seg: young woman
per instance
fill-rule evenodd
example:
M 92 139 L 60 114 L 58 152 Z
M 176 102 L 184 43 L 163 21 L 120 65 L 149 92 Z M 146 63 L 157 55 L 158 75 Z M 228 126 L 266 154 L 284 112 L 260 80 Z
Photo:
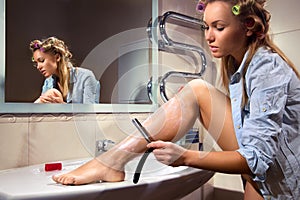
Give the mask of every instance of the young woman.
M 224 86 L 228 88 L 228 96 L 202 80 L 193 80 L 179 93 L 160 108 L 143 123 L 154 141 L 147 145 L 145 140 L 134 135 L 128 137 L 112 149 L 69 173 L 61 175 L 53 176 L 54 181 L 64 184 L 83 184 L 98 180 L 111 181 L 122 181 L 124 177 L 124 164 L 147 148 L 154 148 L 153 153 L 160 162 L 173 166 L 183 165 L 226 173 L 242 174 L 247 183 L 245 189 L 245 199 L 300 199 L 300 193 L 300 93 L 300 84 L 299 75 L 294 66 L 278 48 L 272 42 L 268 33 L 269 29 L 270 14 L 264 8 L 265 0 L 207 0 L 202 2 L 198 5 L 204 10 L 203 20 L 206 39 L 214 57 L 222 59 L 222 74 Z M 219 152 L 208 152 L 187 150 L 171 142 L 183 136 L 193 125 L 198 116 L 204 126 L 223 150 Z
M 32 61 L 34 62 L 34 66 L 38 69 L 45 78 L 41 96 L 34 103 L 82 103 L 86 104 L 91 103 L 99 103 L 100 86 L 99 81 L 97 81 L 92 71 L 82 68 L 72 66 L 71 59 L 72 55 L 67 46 L 62 40 L 54 37 L 50 37 L 44 40 L 35 40 L 30 43 L 30 48 L 33 54 Z

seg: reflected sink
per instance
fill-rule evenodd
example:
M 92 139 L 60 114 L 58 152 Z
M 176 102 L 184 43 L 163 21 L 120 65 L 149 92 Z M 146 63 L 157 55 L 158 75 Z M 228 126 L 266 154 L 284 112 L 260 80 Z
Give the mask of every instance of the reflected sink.
M 87 199 L 135 199 L 133 200 L 142 199 L 144 200 L 151 199 L 159 200 L 157 199 L 171 200 L 180 198 L 185 196 L 204 184 L 212 177 L 214 173 L 210 171 L 202 170 L 184 166 L 178 167 L 172 167 L 164 165 L 157 161 L 151 153 L 144 165 L 138 184 L 133 184 L 133 175 L 139 158 L 132 160 L 125 166 L 126 176 L 124 181 L 115 183 L 101 182 L 77 186 L 69 186 L 57 184 L 51 179 L 52 175 L 60 173 L 65 173 L 74 169 L 93 158 L 88 158 L 77 160 L 72 160 L 62 161 L 63 167 L 61 171 L 44 172 L 44 165 L 37 165 L 0 171 L 0 199 Z

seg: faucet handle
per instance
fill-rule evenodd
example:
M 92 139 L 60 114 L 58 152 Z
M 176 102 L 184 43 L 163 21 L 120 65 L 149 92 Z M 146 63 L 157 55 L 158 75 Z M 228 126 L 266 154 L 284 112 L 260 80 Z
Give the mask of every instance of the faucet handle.
M 111 140 L 107 139 L 103 139 L 105 140 L 98 140 L 96 141 L 96 145 L 95 156 L 97 156 L 107 151 L 112 148 L 115 144 L 115 142 Z

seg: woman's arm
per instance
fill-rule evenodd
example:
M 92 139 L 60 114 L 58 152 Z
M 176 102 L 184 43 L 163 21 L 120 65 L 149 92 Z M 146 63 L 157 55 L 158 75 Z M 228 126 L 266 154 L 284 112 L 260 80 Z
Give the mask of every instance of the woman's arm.
M 206 152 L 202 151 L 188 150 L 171 142 L 167 142 L 157 141 L 158 142 L 153 142 L 147 145 L 148 148 L 156 148 L 153 152 L 157 160 L 167 165 L 174 166 L 174 167 L 183 165 L 191 167 L 199 168 L 208 170 L 217 171 L 222 173 L 237 174 L 251 174 L 251 172 L 244 157 L 236 151 L 220 151 Z

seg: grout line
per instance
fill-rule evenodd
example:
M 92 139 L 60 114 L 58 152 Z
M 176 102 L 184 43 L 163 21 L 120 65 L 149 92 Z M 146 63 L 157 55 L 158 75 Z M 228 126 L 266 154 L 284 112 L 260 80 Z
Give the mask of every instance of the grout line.
M 297 29 L 289 30 L 288 30 L 275 33 L 272 33 L 272 35 L 279 35 L 289 33 L 300 31 L 300 28 Z

